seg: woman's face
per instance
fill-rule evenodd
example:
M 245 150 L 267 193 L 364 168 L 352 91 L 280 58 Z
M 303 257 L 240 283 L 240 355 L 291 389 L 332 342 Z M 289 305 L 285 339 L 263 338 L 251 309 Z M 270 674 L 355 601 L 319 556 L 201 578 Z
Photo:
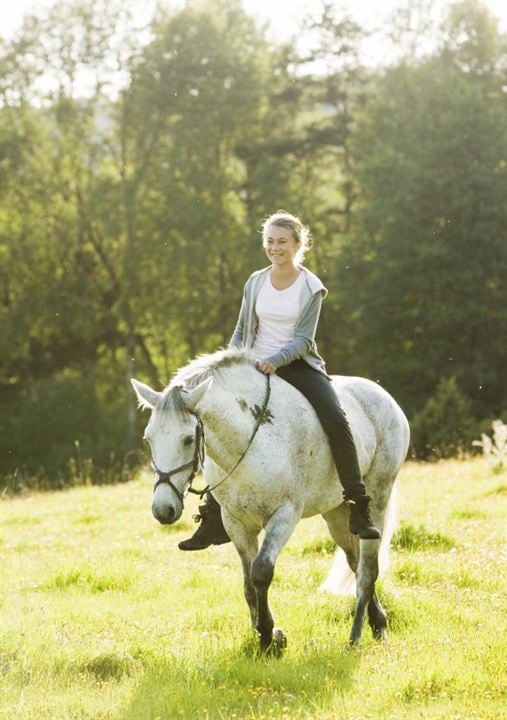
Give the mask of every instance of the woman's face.
M 267 257 L 275 267 L 293 265 L 296 254 L 300 247 L 300 242 L 296 241 L 293 232 L 289 229 L 277 225 L 271 224 L 266 229 L 263 240 L 263 244 Z

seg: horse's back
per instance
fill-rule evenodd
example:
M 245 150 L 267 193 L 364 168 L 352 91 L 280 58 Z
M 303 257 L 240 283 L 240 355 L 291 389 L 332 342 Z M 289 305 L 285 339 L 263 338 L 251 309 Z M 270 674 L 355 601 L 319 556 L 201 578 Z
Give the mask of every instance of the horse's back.
M 364 455 L 366 466 L 371 463 L 375 454 L 382 452 L 386 461 L 391 460 L 393 465 L 398 466 L 402 463 L 408 450 L 409 436 L 408 422 L 401 408 L 390 394 L 376 382 L 361 377 L 332 375 L 332 384 L 349 421 L 358 451 L 358 455 Z
M 369 418 L 377 423 L 387 417 L 404 417 L 403 412 L 392 396 L 382 387 L 377 383 L 366 378 L 355 376 L 351 376 L 333 375 L 331 376 L 334 389 L 338 396 L 346 411 L 349 404 L 352 406 L 357 403 L 367 415 Z

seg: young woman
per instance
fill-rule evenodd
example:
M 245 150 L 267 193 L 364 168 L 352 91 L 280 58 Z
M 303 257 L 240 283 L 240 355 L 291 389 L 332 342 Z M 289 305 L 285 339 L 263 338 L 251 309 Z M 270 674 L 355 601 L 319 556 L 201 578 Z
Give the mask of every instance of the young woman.
M 276 374 L 299 390 L 313 406 L 328 438 L 340 480 L 343 486 L 345 501 L 351 505 L 350 532 L 364 539 L 378 539 L 381 535 L 370 519 L 368 509 L 370 498 L 366 493 L 359 468 L 355 445 L 347 419 L 327 375 L 324 362 L 317 351 L 315 337 L 323 298 L 328 294 L 320 279 L 301 265 L 308 246 L 309 233 L 298 218 L 280 210 L 263 223 L 263 245 L 271 266 L 252 274 L 246 283 L 239 319 L 230 342 L 229 347 L 246 347 L 255 359 L 258 370 L 265 374 Z M 199 508 L 201 524 L 192 537 L 178 544 L 181 550 L 197 550 L 229 541 L 221 520 L 219 503 L 208 493 L 206 504 Z

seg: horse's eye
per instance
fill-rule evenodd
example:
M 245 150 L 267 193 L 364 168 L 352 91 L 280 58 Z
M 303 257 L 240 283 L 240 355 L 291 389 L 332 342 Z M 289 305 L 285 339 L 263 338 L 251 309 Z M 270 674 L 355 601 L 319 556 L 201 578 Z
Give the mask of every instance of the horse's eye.
M 188 436 L 184 439 L 183 444 L 186 446 L 190 445 L 193 441 L 194 440 L 193 436 Z

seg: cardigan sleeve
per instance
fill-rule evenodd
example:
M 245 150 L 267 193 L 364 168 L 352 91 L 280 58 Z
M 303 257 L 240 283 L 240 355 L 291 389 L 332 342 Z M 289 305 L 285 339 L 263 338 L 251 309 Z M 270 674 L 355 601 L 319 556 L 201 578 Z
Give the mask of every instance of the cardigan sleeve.
M 314 342 L 321 309 L 323 296 L 326 292 L 322 290 L 315 293 L 310 299 L 306 305 L 296 325 L 295 334 L 293 340 L 271 357 L 265 358 L 268 362 L 272 363 L 275 368 L 282 367 L 307 354 Z
M 246 293 L 248 282 L 248 280 L 244 288 L 243 296 L 238 319 L 232 336 L 228 344 L 228 348 L 241 348 L 245 342 L 244 332 L 245 334 L 246 310 Z

